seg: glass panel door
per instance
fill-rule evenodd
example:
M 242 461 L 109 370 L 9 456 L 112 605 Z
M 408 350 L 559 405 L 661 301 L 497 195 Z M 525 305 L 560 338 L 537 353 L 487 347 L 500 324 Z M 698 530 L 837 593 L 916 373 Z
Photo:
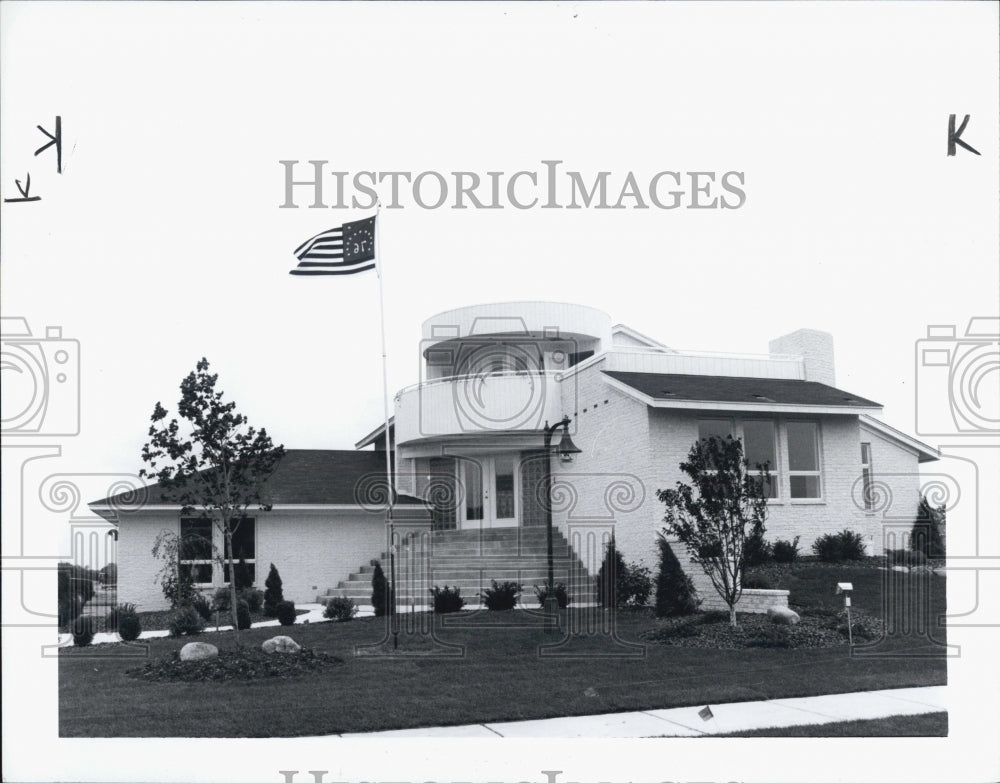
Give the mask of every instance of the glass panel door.
M 493 486 L 491 526 L 513 526 L 517 524 L 516 512 L 515 483 L 515 454 L 506 454 L 492 458 L 492 482 Z

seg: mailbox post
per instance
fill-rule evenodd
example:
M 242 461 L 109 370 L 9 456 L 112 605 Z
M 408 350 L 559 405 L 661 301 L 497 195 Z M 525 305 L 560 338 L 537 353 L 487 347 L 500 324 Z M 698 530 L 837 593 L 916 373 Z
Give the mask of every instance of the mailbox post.
M 852 583 L 848 582 L 841 582 L 837 584 L 836 595 L 844 594 L 845 608 L 846 608 L 849 640 L 849 646 L 853 648 L 853 632 L 851 618 L 851 596 L 853 589 Z

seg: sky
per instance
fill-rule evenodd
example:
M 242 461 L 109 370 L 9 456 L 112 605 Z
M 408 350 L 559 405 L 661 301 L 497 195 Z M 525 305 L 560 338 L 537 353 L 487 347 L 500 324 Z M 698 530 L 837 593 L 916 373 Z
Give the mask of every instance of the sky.
M 53 325 L 79 344 L 79 371 L 66 388 L 80 390 L 80 434 L 36 442 L 58 443 L 66 473 L 137 472 L 150 414 L 157 400 L 175 411 L 180 381 L 204 355 L 241 411 L 288 448 L 348 448 L 382 421 L 382 388 L 377 277 L 370 273 L 346 278 L 292 278 L 293 249 L 316 232 L 372 214 L 366 209 L 306 208 L 284 209 L 284 161 L 328 160 L 327 171 L 543 171 L 547 159 L 590 180 L 603 170 L 618 184 L 631 170 L 641 182 L 660 171 L 742 172 L 746 202 L 737 209 L 422 209 L 408 196 L 403 208 L 382 210 L 379 227 L 390 391 L 418 381 L 420 324 L 439 311 L 470 304 L 512 300 L 557 300 L 588 305 L 676 349 L 762 353 L 771 339 L 804 326 L 833 334 L 838 387 L 885 404 L 885 422 L 915 435 L 920 378 L 940 385 L 915 366 L 916 347 L 931 325 L 955 325 L 961 335 L 970 319 L 999 313 L 997 17 L 991 4 L 297 4 L 6 3 L 2 7 L 1 191 L 9 199 L 28 173 L 37 202 L 3 204 L 0 303 L 4 317 L 24 317 L 36 337 Z M 972 117 L 962 138 L 982 153 L 945 156 L 947 116 Z M 62 174 L 56 174 L 53 149 L 33 155 L 59 115 L 63 126 Z

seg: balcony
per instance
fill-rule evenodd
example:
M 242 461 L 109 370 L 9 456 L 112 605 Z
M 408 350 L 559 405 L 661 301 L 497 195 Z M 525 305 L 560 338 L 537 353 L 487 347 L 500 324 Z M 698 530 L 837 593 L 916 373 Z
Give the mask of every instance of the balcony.
M 514 372 L 470 375 L 433 380 L 405 388 L 396 395 L 395 404 L 396 439 L 399 444 L 425 439 L 476 433 L 541 431 L 546 421 L 551 423 L 562 418 L 560 373 Z

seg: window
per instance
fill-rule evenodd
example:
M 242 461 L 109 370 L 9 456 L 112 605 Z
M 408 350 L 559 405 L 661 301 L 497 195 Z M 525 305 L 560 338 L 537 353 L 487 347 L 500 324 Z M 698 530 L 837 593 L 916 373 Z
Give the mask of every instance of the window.
M 213 524 L 210 519 L 190 518 L 181 518 L 180 523 L 180 535 L 181 539 L 179 560 L 181 571 L 190 575 L 195 584 L 212 584 L 212 530 Z
M 814 422 L 802 422 L 796 421 L 787 423 L 788 456 L 789 466 L 790 494 L 792 499 L 817 499 L 821 497 L 821 478 L 819 452 L 818 424 Z
M 742 422 L 744 455 L 750 466 L 750 472 L 756 476 L 758 472 L 757 465 L 767 465 L 766 474 L 771 478 L 765 487 L 765 496 L 769 498 L 777 498 L 779 485 L 777 467 L 774 422 L 769 420 L 750 420 Z
M 862 477 L 863 487 L 863 499 L 865 511 L 869 512 L 874 510 L 874 491 L 872 475 L 872 465 L 871 444 L 868 442 L 861 442 L 861 449 Z
M 698 436 L 699 440 L 704 440 L 714 436 L 722 440 L 732 435 L 732 422 L 728 419 L 704 419 L 698 421 Z
M 255 565 L 256 561 L 255 540 L 255 518 L 245 517 L 238 521 L 234 519 L 231 524 L 233 532 L 233 550 L 234 560 L 237 564 L 241 559 L 245 562 L 248 569 L 251 582 L 256 583 Z M 226 561 L 223 566 L 223 584 L 229 584 L 228 545 L 226 545 Z

